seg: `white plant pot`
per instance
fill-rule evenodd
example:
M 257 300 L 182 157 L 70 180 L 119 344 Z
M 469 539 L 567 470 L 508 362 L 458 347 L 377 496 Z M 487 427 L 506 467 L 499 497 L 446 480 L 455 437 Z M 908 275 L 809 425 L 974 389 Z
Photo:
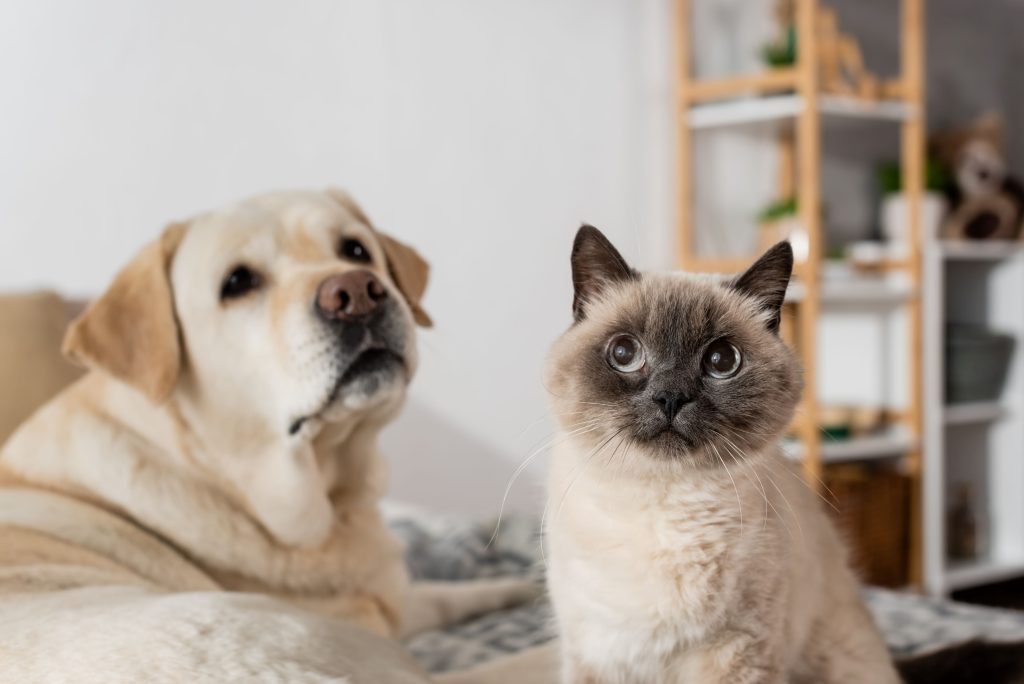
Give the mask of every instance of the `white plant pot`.
M 909 253 L 907 237 L 908 233 L 908 206 L 904 193 L 887 194 L 883 199 L 881 209 L 881 228 L 882 236 L 887 243 L 891 256 L 899 258 L 905 256 Z M 938 235 L 946 212 L 946 202 L 943 195 L 933 192 L 927 192 L 922 195 L 921 206 L 921 236 L 923 240 L 935 239 Z
M 797 217 L 786 217 L 777 220 L 761 224 L 760 250 L 764 251 L 779 241 L 788 240 L 791 244 L 794 254 L 794 260 L 799 263 L 805 261 L 809 254 L 809 236 Z

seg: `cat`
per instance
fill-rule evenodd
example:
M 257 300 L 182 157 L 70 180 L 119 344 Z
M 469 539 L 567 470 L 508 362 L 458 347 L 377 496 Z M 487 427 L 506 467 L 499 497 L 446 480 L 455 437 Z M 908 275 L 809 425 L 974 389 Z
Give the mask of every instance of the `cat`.
M 900 681 L 884 641 L 862 599 L 844 547 L 813 493 L 781 452 L 780 441 L 792 419 L 802 391 L 802 370 L 779 334 L 781 310 L 794 263 L 789 243 L 774 245 L 744 273 L 734 278 L 679 273 L 639 274 L 598 230 L 586 225 L 577 233 L 572 252 L 574 324 L 551 349 L 545 376 L 561 435 L 553 449 L 545 527 L 549 587 L 560 637 L 563 684 L 699 683 L 750 684 L 793 682 L 886 684 Z
M 810 490 L 780 452 L 779 439 L 792 418 L 803 385 L 799 364 L 779 337 L 780 312 L 794 261 L 789 244 L 777 244 L 743 274 L 733 279 L 685 274 L 643 275 L 632 269 L 600 231 L 585 225 L 577 235 L 572 254 L 574 324 L 553 347 L 545 376 L 561 435 L 555 439 L 545 520 L 549 593 L 555 608 L 559 638 L 448 677 L 445 684 L 554 684 L 716 684 L 720 683 L 879 684 L 906 682 L 1024 684 L 1024 644 L 972 640 L 894 663 L 863 602 L 843 546 Z

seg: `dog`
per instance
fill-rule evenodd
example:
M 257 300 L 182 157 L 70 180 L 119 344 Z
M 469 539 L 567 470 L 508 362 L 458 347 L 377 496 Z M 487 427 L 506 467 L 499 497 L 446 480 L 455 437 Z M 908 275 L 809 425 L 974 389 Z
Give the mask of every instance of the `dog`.
M 405 683 L 429 681 L 396 644 L 394 638 L 528 600 L 535 589 L 518 580 L 417 584 L 409 581 L 400 544 L 390 533 L 377 506 L 387 480 L 376 446 L 378 431 L 398 414 L 417 364 L 416 327 L 432 324 L 422 305 L 429 267 L 413 248 L 377 230 L 346 192 L 268 193 L 169 227 L 118 274 L 107 291 L 74 322 L 65 337 L 65 353 L 90 371 L 22 425 L 0 452 L 0 682 L 252 681 Z

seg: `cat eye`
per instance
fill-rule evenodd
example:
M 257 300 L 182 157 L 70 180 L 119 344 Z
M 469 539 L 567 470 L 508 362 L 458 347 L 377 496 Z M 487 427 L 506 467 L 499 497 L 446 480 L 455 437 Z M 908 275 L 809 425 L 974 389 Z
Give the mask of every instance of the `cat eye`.
M 740 368 L 742 360 L 741 352 L 725 338 L 714 341 L 708 348 L 703 359 L 703 367 L 706 374 L 717 379 L 727 379 L 736 375 Z
M 347 238 L 341 241 L 339 249 L 339 255 L 346 259 L 357 262 L 364 263 L 369 263 L 371 260 L 371 255 L 369 251 L 361 241 L 351 238 Z
M 241 265 L 232 269 L 222 282 L 220 293 L 220 297 L 221 301 L 240 298 L 257 289 L 262 285 L 262 279 L 259 274 L 255 272 L 247 266 Z
M 639 370 L 645 365 L 645 354 L 643 346 L 636 337 L 626 334 L 618 334 L 610 340 L 606 352 L 606 358 L 610 367 L 617 371 L 624 373 L 631 373 Z

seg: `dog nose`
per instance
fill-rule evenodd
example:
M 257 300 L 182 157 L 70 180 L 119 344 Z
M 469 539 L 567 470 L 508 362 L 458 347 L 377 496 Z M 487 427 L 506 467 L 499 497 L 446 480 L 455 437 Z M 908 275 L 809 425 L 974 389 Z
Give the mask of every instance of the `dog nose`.
M 681 408 L 692 400 L 684 393 L 679 391 L 669 390 L 662 390 L 654 395 L 653 400 L 660 408 L 668 420 L 672 421 Z
M 356 270 L 328 277 L 319 286 L 316 299 L 316 307 L 321 316 L 327 320 L 356 320 L 366 317 L 375 311 L 381 301 L 387 298 L 387 291 L 373 273 L 365 270 Z

